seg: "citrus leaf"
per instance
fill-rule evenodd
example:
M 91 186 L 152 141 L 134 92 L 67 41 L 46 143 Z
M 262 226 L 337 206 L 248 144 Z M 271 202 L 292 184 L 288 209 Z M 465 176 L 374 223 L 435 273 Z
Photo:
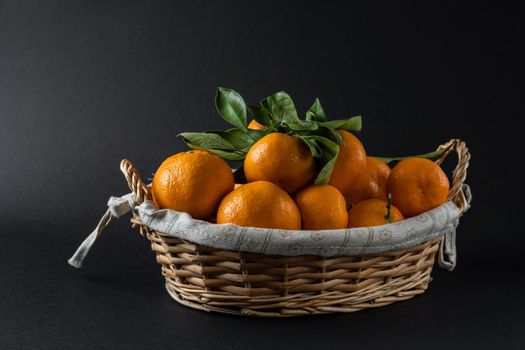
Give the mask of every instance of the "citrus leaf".
M 237 151 L 226 151 L 222 150 L 208 149 L 208 151 L 215 154 L 224 159 L 232 161 L 240 161 L 244 159 L 246 155 L 246 153 Z
M 289 133 L 295 136 L 319 136 L 324 137 L 333 141 L 339 144 L 345 144 L 344 140 L 340 134 L 337 130 L 331 127 L 323 126 L 319 126 L 318 130 L 294 130 Z
M 246 106 L 244 101 L 240 94 L 230 89 L 219 87 L 217 90 L 217 94 L 215 100 L 217 110 L 222 117 L 226 121 L 242 130 L 247 130 Z
M 212 149 L 231 150 L 235 150 L 235 147 L 228 141 L 221 136 L 213 132 L 185 132 L 178 135 L 183 138 L 186 143 L 199 147 L 201 149 Z
M 320 134 L 321 130 L 320 129 L 316 130 L 295 130 L 289 133 L 295 136 L 323 136 L 321 135 Z
M 328 126 L 322 126 L 321 129 L 326 131 L 326 133 L 330 136 L 327 138 L 331 138 L 333 139 L 339 144 L 345 145 L 345 142 L 343 138 L 340 134 L 335 128 Z
M 256 141 L 247 133 L 240 129 L 231 129 L 224 131 L 213 131 L 227 141 L 233 146 L 235 150 L 247 152 L 252 145 Z
M 447 152 L 448 152 L 452 145 L 450 145 L 450 146 L 444 149 L 423 154 L 411 156 L 397 157 L 379 157 L 373 156 L 373 157 L 384 161 L 391 168 L 392 168 L 400 161 L 404 159 L 413 158 L 423 158 L 435 161 L 439 159 Z
M 208 148 L 204 148 L 194 144 L 187 142 L 188 147 L 192 149 L 193 150 L 205 150 L 209 152 L 217 155 L 224 159 L 230 160 L 233 161 L 240 161 L 244 159 L 246 155 L 246 152 L 231 150 L 221 150 Z
M 249 129 L 248 132 L 248 134 L 252 139 L 255 142 L 262 138 L 263 137 L 275 131 L 272 127 L 268 127 L 267 129 L 261 130 L 253 130 Z
M 315 139 L 301 136 L 299 135 L 294 135 L 297 137 L 301 139 L 309 148 L 313 158 L 320 158 L 322 155 L 322 151 Z
M 311 121 L 305 120 L 307 121 L 298 120 L 300 121 L 290 122 L 285 122 L 284 124 L 288 126 L 290 130 L 317 130 L 319 127 L 317 122 Z
M 327 184 L 330 178 L 334 168 L 337 157 L 339 153 L 339 146 L 335 143 L 323 137 L 324 141 L 318 141 L 323 151 L 322 158 L 322 167 L 317 177 L 314 182 L 316 184 Z
M 325 122 L 327 118 L 326 114 L 323 108 L 320 103 L 319 99 L 317 98 L 316 98 L 313 105 L 309 108 L 306 114 L 306 119 L 307 121 L 312 120 L 321 122 Z
M 249 129 L 245 132 L 239 129 L 233 129 L 223 131 L 216 131 L 212 132 L 220 135 L 224 139 L 233 145 L 234 149 L 247 152 L 252 145 L 263 137 L 274 131 L 270 128 L 263 130 L 253 130 Z
M 247 104 L 247 109 L 248 111 L 258 123 L 268 127 L 272 126 L 272 121 L 270 115 L 262 108 L 249 104 Z
M 342 129 L 348 131 L 361 131 L 362 127 L 362 121 L 361 116 L 357 116 L 346 119 L 335 120 L 331 121 L 318 123 L 322 126 L 326 126 L 331 127 L 335 129 Z
M 317 162 L 320 169 L 317 177 L 314 182 L 316 184 L 327 184 L 333 171 L 337 157 L 339 153 L 339 147 L 336 143 L 332 141 L 327 138 L 320 136 L 304 136 L 303 138 L 307 140 L 308 144 L 315 140 L 315 143 L 319 148 L 321 152 L 320 157 Z
M 274 121 L 279 122 L 295 122 L 300 121 L 293 101 L 289 95 L 285 91 L 280 91 L 268 97 L 260 102 L 261 107 L 271 116 Z

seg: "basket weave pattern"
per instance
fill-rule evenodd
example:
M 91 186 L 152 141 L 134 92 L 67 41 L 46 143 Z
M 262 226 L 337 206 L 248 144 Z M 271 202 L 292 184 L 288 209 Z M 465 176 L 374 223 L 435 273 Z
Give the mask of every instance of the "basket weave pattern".
M 196 309 L 254 316 L 289 316 L 341 312 L 352 312 L 382 306 L 424 293 L 428 286 L 435 259 L 442 237 L 407 249 L 366 256 L 341 256 L 337 257 L 303 256 L 290 257 L 222 250 L 193 243 L 165 235 L 146 227 L 134 212 L 132 224 L 139 227 L 141 234 L 149 239 L 161 268 L 169 294 L 180 303 Z M 453 183 L 448 197 L 464 212 L 469 208 L 462 189 L 470 156 L 466 145 L 455 138 L 437 149 L 450 148 L 437 163 L 440 163 L 452 150 L 458 153 L 458 164 L 453 173 Z M 139 204 L 150 197 L 148 190 L 134 166 L 128 160 L 122 160 L 121 168 Z

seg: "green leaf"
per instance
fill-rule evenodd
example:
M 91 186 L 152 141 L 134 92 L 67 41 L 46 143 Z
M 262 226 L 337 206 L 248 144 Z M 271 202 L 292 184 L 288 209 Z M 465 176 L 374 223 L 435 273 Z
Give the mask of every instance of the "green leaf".
M 318 123 L 317 123 L 313 121 L 306 121 L 298 120 L 300 121 L 290 122 L 285 122 L 284 124 L 288 126 L 290 130 L 316 130 L 319 128 Z
M 275 131 L 273 128 L 274 127 L 268 127 L 267 129 L 261 130 L 253 130 L 249 129 L 248 132 L 249 137 L 251 137 L 254 142 L 258 141 L 258 140 L 267 135 Z
M 243 150 L 239 150 L 233 145 L 219 134 L 220 132 L 210 131 L 212 132 L 206 132 L 198 133 L 188 132 L 179 134 L 191 149 L 198 150 L 206 150 L 228 160 L 237 161 L 244 159 L 246 152 Z
M 249 104 L 247 104 L 247 107 L 248 111 L 258 123 L 268 127 L 272 126 L 272 121 L 270 116 L 267 112 L 267 111 L 262 108 Z
M 298 135 L 303 136 L 321 136 L 343 145 L 345 144 L 344 140 L 340 134 L 337 130 L 331 127 L 323 126 L 319 126 L 318 130 L 294 130 L 292 134 L 296 136 Z
M 217 93 L 215 101 L 217 110 L 219 113 L 226 121 L 242 130 L 247 130 L 246 110 L 246 106 L 244 101 L 240 94 L 230 89 L 219 87 Z
M 228 141 L 221 136 L 213 132 L 185 132 L 178 135 L 183 137 L 185 142 L 188 144 L 199 147 L 199 149 L 210 149 L 231 150 L 235 150 L 235 147 Z
M 331 121 L 318 123 L 322 126 L 326 126 L 331 127 L 335 129 L 342 129 L 348 131 L 361 131 L 362 127 L 362 121 L 361 116 L 357 116 L 346 119 L 335 120 Z
M 271 128 L 268 128 L 264 130 L 250 130 L 250 129 L 245 132 L 239 129 L 231 129 L 224 131 L 212 131 L 233 145 L 234 149 L 240 151 L 247 152 L 252 145 L 260 139 L 273 131 Z
M 326 114 L 318 98 L 316 98 L 313 105 L 309 108 L 306 114 L 306 119 L 307 121 L 312 120 L 321 122 L 325 122 L 327 118 Z
M 340 134 L 335 128 L 328 126 L 322 126 L 320 129 L 324 131 L 329 135 L 328 138 L 332 138 L 333 139 L 339 144 L 345 145 L 345 142 L 343 138 Z
M 301 139 L 309 148 L 313 158 L 321 158 L 322 154 L 322 151 L 315 139 L 301 136 L 299 135 L 294 135 L 297 137 Z
M 215 154 L 224 159 L 232 161 L 241 161 L 245 158 L 246 154 L 246 153 L 241 152 L 237 151 L 228 151 L 212 149 L 206 149 L 210 152 Z
M 322 151 L 321 157 L 318 162 L 321 169 L 320 170 L 317 177 L 314 182 L 316 184 L 327 184 L 333 171 L 337 158 L 339 151 L 339 146 L 334 142 L 324 137 L 318 136 L 303 136 L 308 142 L 314 139 L 316 143 Z
M 271 116 L 274 121 L 279 122 L 295 122 L 300 121 L 295 107 L 293 101 L 289 95 L 286 92 L 282 91 L 274 94 L 268 97 L 260 102 L 262 108 Z
M 317 141 L 321 148 L 323 152 L 321 162 L 322 167 L 317 177 L 314 182 L 316 184 L 327 184 L 330 178 L 334 168 L 337 157 L 339 153 L 339 146 L 331 140 L 324 138 L 319 138 Z
M 235 150 L 247 152 L 252 145 L 256 141 L 247 133 L 240 129 L 231 129 L 224 131 L 213 131 L 227 141 L 233 146 Z
M 446 148 L 439 151 L 436 151 L 418 155 L 411 156 L 397 157 L 378 157 L 374 156 L 372 157 L 377 158 L 384 161 L 391 168 L 392 168 L 400 161 L 404 159 L 413 158 L 423 158 L 435 161 L 441 158 L 445 153 L 449 151 L 449 150 L 452 145 L 450 145 L 450 146 Z
M 242 160 L 253 144 L 272 131 L 271 127 L 266 130 L 248 130 L 245 132 L 242 130 L 233 128 L 225 131 L 209 131 L 198 133 L 190 132 L 182 133 L 178 136 L 182 136 L 190 148 L 195 149 L 202 149 L 207 150 L 229 160 Z
M 324 135 L 320 135 L 321 130 L 319 129 L 317 130 L 295 130 L 292 132 L 290 133 L 294 136 L 322 136 Z

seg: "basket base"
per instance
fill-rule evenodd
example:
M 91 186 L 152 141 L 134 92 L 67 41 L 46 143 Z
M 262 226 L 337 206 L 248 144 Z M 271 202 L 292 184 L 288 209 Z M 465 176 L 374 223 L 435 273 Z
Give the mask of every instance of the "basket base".
M 431 279 L 430 274 L 432 266 L 412 283 L 405 284 L 400 288 L 394 288 L 385 293 L 378 286 L 373 287 L 368 290 L 362 290 L 358 293 L 328 292 L 323 294 L 297 295 L 278 298 L 282 301 L 275 301 L 277 297 L 257 302 L 252 299 L 240 301 L 238 296 L 232 298 L 232 302 L 223 299 L 215 301 L 210 301 L 210 295 L 203 295 L 199 298 L 194 296 L 189 298 L 184 296 L 180 289 L 175 286 L 168 277 L 165 286 L 170 296 L 176 301 L 184 306 L 203 311 L 255 317 L 289 317 L 320 314 L 337 313 L 350 313 L 372 308 L 382 307 L 400 301 L 407 300 L 425 292 Z M 357 294 L 363 294 L 367 297 L 361 297 Z M 379 297 L 373 297 L 378 294 L 383 294 Z
M 407 300 L 426 291 L 439 246 L 442 237 L 403 250 L 386 252 L 379 255 L 326 257 L 312 256 L 277 256 L 222 250 L 196 244 L 176 238 L 161 235 L 142 224 L 140 230 L 150 241 L 165 280 L 168 293 L 180 304 L 199 310 L 258 317 L 284 317 L 332 313 L 347 313 L 384 306 L 397 301 Z

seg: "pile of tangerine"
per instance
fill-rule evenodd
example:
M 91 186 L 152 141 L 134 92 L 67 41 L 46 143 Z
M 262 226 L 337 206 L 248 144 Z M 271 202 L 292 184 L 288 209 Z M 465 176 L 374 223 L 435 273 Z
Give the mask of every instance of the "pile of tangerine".
M 160 209 L 171 209 L 188 213 L 194 218 L 222 224 L 229 223 L 241 226 L 296 230 L 319 230 L 382 225 L 420 214 L 438 206 L 446 201 L 449 190 L 449 180 L 438 164 L 428 159 L 414 157 L 402 160 L 391 169 L 385 162 L 377 158 L 368 157 L 360 140 L 349 131 L 337 130 L 344 143 L 338 142 L 339 151 L 328 184 L 313 184 L 316 173 L 315 161 L 308 147 L 298 137 L 277 131 L 267 134 L 251 146 L 244 159 L 244 173 L 248 183 L 236 184 L 230 167 L 226 161 L 217 155 L 205 150 L 194 150 L 178 153 L 166 159 L 160 166 L 154 176 L 151 189 L 153 202 Z M 253 120 L 247 127 L 252 130 L 263 130 L 267 128 Z

